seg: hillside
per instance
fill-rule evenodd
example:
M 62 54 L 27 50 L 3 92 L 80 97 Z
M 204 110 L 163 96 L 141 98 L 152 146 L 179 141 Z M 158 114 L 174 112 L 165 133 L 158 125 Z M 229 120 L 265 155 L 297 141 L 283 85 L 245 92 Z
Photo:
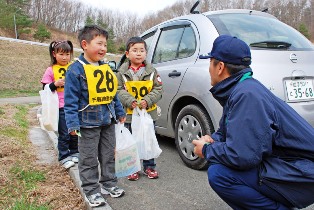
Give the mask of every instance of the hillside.
M 41 90 L 42 86 L 40 82 L 45 70 L 49 66 L 50 62 L 48 47 L 35 45 L 26 44 L 15 42 L 0 40 L 0 76 L 1 80 L 0 87 L 0 97 L 14 97 L 23 96 L 38 95 L 38 91 Z M 116 56 L 106 56 L 106 60 L 114 60 L 118 61 L 120 59 Z M 74 57 L 78 56 L 80 52 L 75 52 Z M 78 48 L 80 46 L 74 46 Z
M 51 38 L 44 41 L 44 43 L 45 43 L 49 44 L 51 41 L 56 40 L 70 40 L 73 44 L 75 48 L 80 48 L 79 43 L 77 39 L 77 34 L 73 33 L 72 34 L 68 33 L 52 28 L 48 28 L 48 29 L 51 33 Z M 34 40 L 33 35 L 36 29 L 35 27 L 31 28 L 30 28 L 32 32 L 29 34 L 20 34 L 18 39 L 31 41 L 38 42 L 38 40 Z M 4 37 L 15 38 L 15 34 L 13 30 L 7 30 L 0 28 L 0 36 Z

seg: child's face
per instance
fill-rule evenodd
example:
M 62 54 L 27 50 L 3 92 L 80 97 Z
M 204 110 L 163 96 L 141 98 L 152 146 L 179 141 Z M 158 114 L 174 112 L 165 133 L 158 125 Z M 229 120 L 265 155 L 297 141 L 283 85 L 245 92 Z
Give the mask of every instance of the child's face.
M 145 48 L 145 47 L 144 43 L 137 43 L 130 47 L 129 51 L 126 51 L 126 57 L 129 58 L 130 61 L 132 66 L 137 67 L 141 65 L 146 58 L 147 52 Z
M 85 40 L 82 41 L 82 46 L 84 50 L 84 58 L 89 62 L 97 62 L 103 59 L 107 51 L 107 39 L 103 36 L 97 36 L 89 43 Z
M 64 66 L 68 64 L 70 62 L 71 56 L 70 52 L 62 52 L 62 51 L 55 53 L 53 50 L 53 55 L 56 59 L 58 65 Z

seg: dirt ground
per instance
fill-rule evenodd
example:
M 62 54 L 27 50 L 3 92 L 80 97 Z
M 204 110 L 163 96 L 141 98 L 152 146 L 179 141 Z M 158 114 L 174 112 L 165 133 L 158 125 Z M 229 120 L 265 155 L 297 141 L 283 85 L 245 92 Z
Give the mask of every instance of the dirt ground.
M 18 132 L 24 132 L 17 123 L 12 119 L 16 118 L 17 109 L 15 105 L 8 105 L 4 106 L 0 106 L 0 155 L 0 209 L 11 209 L 15 205 L 15 209 L 20 209 L 16 206 L 16 202 L 23 200 L 27 203 L 35 203 L 39 205 L 45 206 L 49 209 L 58 210 L 80 210 L 85 208 L 83 199 L 79 191 L 73 182 L 67 170 L 62 167 L 57 160 L 57 155 L 50 140 L 46 138 L 47 141 L 43 143 L 43 138 L 40 144 L 33 144 L 29 138 L 19 138 Z M 23 171 L 37 171 L 45 175 L 45 179 L 36 183 L 36 187 L 27 187 L 32 180 L 27 181 L 19 179 L 19 174 Z M 27 118 L 29 124 L 30 130 L 35 129 L 40 129 L 37 119 L 37 108 L 30 108 Z M 12 175 L 12 169 L 18 167 L 18 172 Z M 33 135 L 30 133 L 28 134 L 26 129 L 26 135 Z M 13 132 L 11 136 L 9 128 Z M 5 134 L 4 129 L 7 129 Z
M 53 202 L 54 209 L 66 209 L 70 210 L 79 209 L 85 209 L 85 208 L 82 196 L 70 177 L 67 170 L 62 167 L 57 160 L 57 153 L 53 148 L 52 141 L 42 141 L 43 144 L 40 144 L 40 146 L 36 146 L 34 151 L 36 155 L 36 166 L 41 170 L 47 171 L 47 178 L 45 182 L 41 183 L 39 188 L 36 193 L 36 199 L 38 199 L 38 195 L 40 195 L 40 199 L 44 201 L 49 201 L 49 203 Z M 37 113 L 37 109 L 33 108 L 30 112 L 28 118 L 31 123 L 30 126 L 33 127 L 39 127 L 38 122 L 36 118 Z M 48 158 L 52 153 L 54 161 Z

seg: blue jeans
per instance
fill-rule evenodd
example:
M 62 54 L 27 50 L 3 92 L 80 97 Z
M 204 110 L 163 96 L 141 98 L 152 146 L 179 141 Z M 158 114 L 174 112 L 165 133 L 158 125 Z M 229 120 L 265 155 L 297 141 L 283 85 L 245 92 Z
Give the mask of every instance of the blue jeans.
M 227 167 L 221 164 L 212 164 L 208 169 L 208 180 L 210 185 L 215 192 L 233 209 L 248 209 L 253 210 L 253 209 L 286 210 L 291 209 L 292 205 L 287 200 L 274 190 L 270 188 L 264 184 L 259 184 L 259 180 L 258 169 L 256 168 L 249 170 L 244 171 L 234 170 Z
M 144 171 L 149 168 L 154 169 L 155 169 L 156 166 L 155 161 L 154 159 L 151 159 L 147 160 L 143 160 L 143 169 Z M 132 133 L 131 123 L 124 123 L 124 126 Z
M 62 162 L 66 162 L 67 158 L 71 156 L 72 155 L 78 155 L 78 138 L 76 135 L 74 136 L 68 134 L 68 130 L 66 124 L 64 109 L 65 108 L 60 108 L 59 110 L 59 114 L 58 133 L 58 151 L 59 153 L 58 160 Z

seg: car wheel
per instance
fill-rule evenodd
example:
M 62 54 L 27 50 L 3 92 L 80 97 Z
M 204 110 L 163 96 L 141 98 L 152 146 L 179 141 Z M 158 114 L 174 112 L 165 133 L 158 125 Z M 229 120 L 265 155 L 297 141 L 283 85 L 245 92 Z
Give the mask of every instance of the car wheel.
M 179 113 L 176 120 L 175 129 L 175 141 L 178 152 L 181 158 L 186 165 L 191 168 L 196 169 L 204 169 L 208 167 L 208 164 L 206 160 L 197 156 L 194 152 L 194 146 L 191 142 L 195 139 L 197 139 L 206 134 L 210 134 L 214 131 L 212 123 L 208 115 L 204 109 L 198 105 L 193 104 L 184 107 Z

